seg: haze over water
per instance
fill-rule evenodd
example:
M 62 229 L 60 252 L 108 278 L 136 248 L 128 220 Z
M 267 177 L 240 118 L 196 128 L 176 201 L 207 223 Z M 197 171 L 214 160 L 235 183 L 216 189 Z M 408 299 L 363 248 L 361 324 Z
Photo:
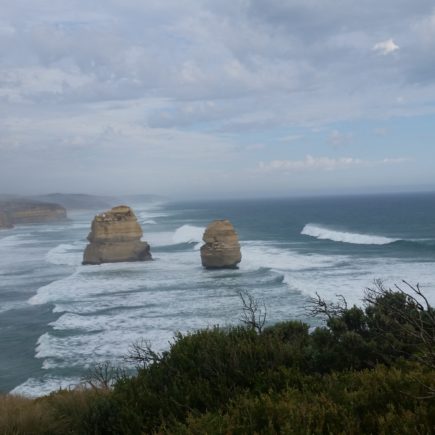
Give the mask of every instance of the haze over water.
M 71 221 L 58 224 L 28 225 L 0 231 L 0 390 L 35 395 L 43 394 L 63 386 L 74 385 L 93 363 L 109 360 L 119 364 L 133 341 L 142 338 L 149 339 L 156 350 L 167 349 L 174 332 L 191 330 L 216 324 L 225 325 L 238 323 L 241 305 L 237 293 L 244 288 L 266 302 L 269 323 L 292 318 L 312 322 L 305 314 L 306 301 L 316 292 L 330 300 L 342 293 L 350 303 L 360 303 L 364 290 L 378 278 L 391 286 L 404 280 L 420 284 L 431 301 L 435 303 L 435 194 L 390 195 L 288 199 L 139 204 L 131 204 L 144 230 L 144 237 L 151 245 L 154 262 L 106 264 L 99 266 L 81 266 L 82 255 L 94 212 L 70 212 Z M 229 218 L 234 225 L 241 239 L 242 261 L 238 270 L 208 271 L 202 269 L 199 253 L 203 231 L 208 222 L 218 218 Z

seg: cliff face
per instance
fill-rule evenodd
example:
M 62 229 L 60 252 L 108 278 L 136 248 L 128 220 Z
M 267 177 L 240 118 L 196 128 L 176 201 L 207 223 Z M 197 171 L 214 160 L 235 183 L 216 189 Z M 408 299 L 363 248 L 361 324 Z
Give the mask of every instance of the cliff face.
M 33 223 L 37 223 L 57 221 L 63 220 L 67 218 L 66 209 L 58 204 L 27 201 L 18 200 L 16 201 L 0 201 L 0 212 L 7 216 L 10 224 Z
M 110 211 L 95 216 L 91 226 L 91 231 L 88 236 L 89 243 L 84 252 L 83 264 L 97 264 L 115 262 L 146 261 L 152 259 L 149 244 L 140 240 L 143 234 L 142 230 L 132 209 L 126 206 L 113 207 Z
M 241 261 L 241 253 L 240 246 L 237 234 L 232 224 L 227 220 L 218 220 L 211 223 L 207 228 L 204 233 L 203 239 L 205 243 L 200 249 L 202 265 L 207 269 L 230 268 L 237 268 L 238 263 Z
M 9 219 L 8 215 L 4 212 L 0 211 L 0 229 L 12 228 L 13 226 Z

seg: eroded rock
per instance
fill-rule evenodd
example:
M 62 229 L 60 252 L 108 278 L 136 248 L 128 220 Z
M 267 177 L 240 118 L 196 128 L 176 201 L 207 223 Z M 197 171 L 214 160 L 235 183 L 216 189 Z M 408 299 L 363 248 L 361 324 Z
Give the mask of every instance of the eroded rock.
M 143 234 L 142 230 L 132 209 L 127 206 L 117 206 L 106 212 L 95 216 L 91 227 L 91 231 L 88 236 L 89 243 L 84 252 L 83 264 L 96 264 L 116 262 L 128 262 L 153 260 L 150 251 L 150 246 L 145 242 L 140 240 Z
M 241 260 L 241 251 L 238 236 L 232 224 L 227 220 L 216 220 L 211 223 L 204 232 L 203 239 L 205 243 L 200 249 L 202 265 L 207 269 L 236 268 Z

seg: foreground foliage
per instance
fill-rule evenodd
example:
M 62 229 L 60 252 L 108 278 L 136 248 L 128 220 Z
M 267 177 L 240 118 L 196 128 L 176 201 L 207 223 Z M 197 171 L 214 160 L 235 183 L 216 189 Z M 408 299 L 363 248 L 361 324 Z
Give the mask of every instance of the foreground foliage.
M 156 354 L 148 346 L 136 344 L 132 357 L 139 367 L 135 377 L 121 375 L 112 388 L 106 379 L 87 390 L 63 391 L 35 400 L 7 396 L 0 399 L 0 433 L 51 434 L 60 433 L 83 434 L 131 434 L 154 433 L 193 434 L 286 434 L 433 433 L 435 428 L 435 312 L 417 287 L 409 287 L 410 292 L 385 289 L 379 284 L 365 295 L 365 308 L 347 307 L 345 302 L 329 304 L 319 298 L 313 301 L 311 314 L 325 317 L 326 325 L 310 331 L 308 325 L 294 321 L 283 322 L 264 328 L 263 316 L 245 316 L 248 321 L 242 326 L 227 328 L 216 327 L 187 334 L 177 334 L 168 353 Z M 244 306 L 245 311 L 259 306 L 249 299 L 249 304 Z

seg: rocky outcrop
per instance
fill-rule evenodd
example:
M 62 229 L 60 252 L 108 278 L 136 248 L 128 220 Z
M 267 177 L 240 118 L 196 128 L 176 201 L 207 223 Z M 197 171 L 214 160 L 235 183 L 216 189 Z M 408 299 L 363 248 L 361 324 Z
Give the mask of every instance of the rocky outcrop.
M 106 212 L 95 216 L 91 227 L 91 231 L 88 236 L 89 243 L 84 251 L 83 264 L 96 264 L 116 262 L 147 261 L 152 259 L 150 251 L 150 247 L 147 243 L 140 240 L 143 234 L 142 230 L 132 209 L 127 206 L 117 206 Z
M 12 228 L 13 226 L 13 225 L 10 221 L 9 217 L 8 216 L 5 212 L 0 211 L 0 229 Z
M 0 201 L 0 211 L 6 215 L 11 225 L 12 224 L 35 223 L 41 223 L 65 220 L 67 217 L 66 209 L 58 204 L 32 201 L 14 200 L 9 201 Z
M 237 234 L 232 224 L 227 220 L 216 220 L 210 224 L 204 232 L 203 239 L 205 243 L 200 249 L 202 265 L 208 269 L 231 268 L 237 268 L 237 266 L 241 260 L 241 253 L 240 246 Z

